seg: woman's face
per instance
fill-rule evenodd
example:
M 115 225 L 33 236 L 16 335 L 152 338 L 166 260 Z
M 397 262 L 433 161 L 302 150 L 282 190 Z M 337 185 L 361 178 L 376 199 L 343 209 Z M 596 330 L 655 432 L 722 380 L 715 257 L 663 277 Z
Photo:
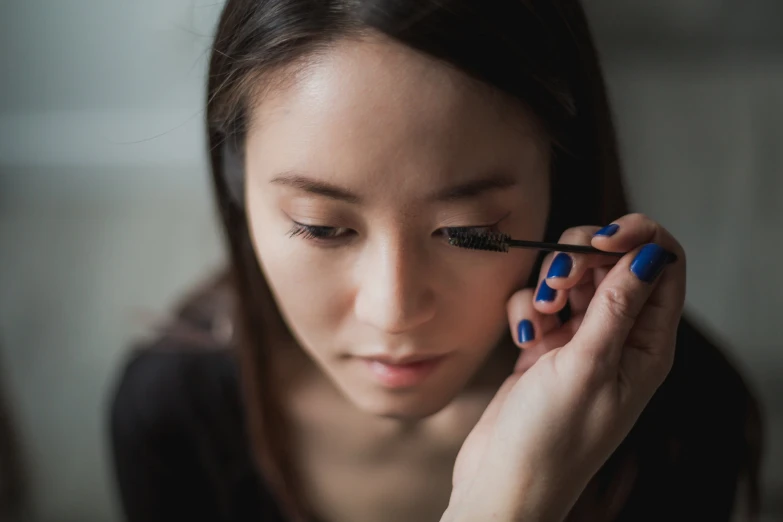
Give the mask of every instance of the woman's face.
M 548 149 L 530 116 L 520 107 L 453 70 L 386 39 L 343 42 L 307 65 L 286 85 L 269 91 L 255 110 L 246 146 L 246 206 L 255 251 L 281 312 L 296 339 L 347 398 L 364 411 L 379 415 L 410 419 L 429 415 L 446 406 L 475 374 L 508 327 L 506 303 L 512 293 L 524 286 L 535 260 L 535 251 L 514 250 L 507 254 L 459 249 L 447 243 L 446 229 L 460 227 L 496 229 L 517 238 L 542 239 L 549 207 Z

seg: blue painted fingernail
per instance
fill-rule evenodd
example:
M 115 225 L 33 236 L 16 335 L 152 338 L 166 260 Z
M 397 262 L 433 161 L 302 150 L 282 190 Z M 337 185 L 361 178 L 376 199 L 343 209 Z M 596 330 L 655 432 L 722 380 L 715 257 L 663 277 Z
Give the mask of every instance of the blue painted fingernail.
M 529 320 L 526 319 L 519 322 L 517 330 L 518 340 L 520 344 L 532 341 L 535 337 L 534 327 L 533 323 Z
M 657 244 L 651 243 L 642 247 L 630 265 L 630 270 L 642 281 L 649 283 L 653 282 L 660 274 L 668 262 L 672 259 L 673 255 Z
M 609 237 L 614 235 L 619 229 L 619 225 L 615 224 L 611 224 L 602 228 L 595 233 L 594 236 L 598 236 Z
M 546 281 L 542 281 L 541 283 L 535 299 L 537 303 L 538 302 L 550 302 L 554 300 L 557 292 L 553 289 L 547 285 Z
M 547 274 L 547 279 L 552 278 L 564 278 L 569 276 L 573 266 L 573 260 L 571 256 L 565 253 L 559 253 L 554 258 Z

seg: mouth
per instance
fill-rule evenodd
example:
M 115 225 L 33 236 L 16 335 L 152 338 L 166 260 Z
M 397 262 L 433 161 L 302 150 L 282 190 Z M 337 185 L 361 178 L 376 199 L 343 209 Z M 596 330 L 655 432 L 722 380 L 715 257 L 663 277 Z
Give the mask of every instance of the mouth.
M 385 387 L 394 389 L 409 388 L 420 384 L 437 369 L 446 357 L 445 355 L 435 356 L 420 356 L 400 358 L 395 358 L 388 356 L 380 355 L 369 357 L 358 357 L 359 361 L 363 364 L 373 378 Z

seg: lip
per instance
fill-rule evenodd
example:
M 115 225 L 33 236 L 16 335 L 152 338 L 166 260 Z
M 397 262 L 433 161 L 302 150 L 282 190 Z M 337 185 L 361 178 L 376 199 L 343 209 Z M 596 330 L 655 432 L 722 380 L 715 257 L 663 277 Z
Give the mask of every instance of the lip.
M 360 357 L 359 359 L 369 371 L 370 375 L 384 387 L 396 389 L 413 387 L 420 384 L 439 367 L 445 356 L 416 356 L 400 358 L 379 355 L 370 357 Z
M 359 358 L 369 361 L 376 361 L 387 365 L 400 366 L 424 362 L 434 361 L 438 359 L 442 359 L 446 355 L 416 355 L 404 357 L 396 357 L 380 354 L 376 356 L 359 356 Z

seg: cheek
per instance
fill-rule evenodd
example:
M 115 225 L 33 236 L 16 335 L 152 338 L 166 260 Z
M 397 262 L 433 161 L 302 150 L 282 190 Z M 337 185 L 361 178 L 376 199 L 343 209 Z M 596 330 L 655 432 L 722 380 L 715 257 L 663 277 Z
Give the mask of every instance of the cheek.
M 512 295 L 525 287 L 539 254 L 537 250 L 512 249 L 506 254 L 461 253 L 456 255 L 474 256 L 469 259 L 465 258 L 454 269 L 445 283 L 452 291 L 440 302 L 448 308 L 449 322 L 456 331 L 458 337 L 480 343 L 482 337 L 486 339 L 499 335 L 508 330 L 507 304 Z M 515 238 L 537 240 L 543 239 L 546 224 L 547 204 L 531 201 L 525 213 L 516 220 L 508 223 L 504 231 Z M 547 198 L 541 198 L 545 203 Z
M 348 295 L 345 271 L 337 268 L 334 264 L 326 263 L 323 255 L 318 255 L 317 249 L 307 246 L 301 238 L 287 236 L 287 225 L 268 218 L 264 219 L 251 213 L 251 236 L 255 252 L 281 315 L 299 342 L 305 346 L 321 346 L 326 335 L 342 322 L 350 310 L 350 300 Z
M 308 328 L 330 326 L 335 327 L 349 310 L 348 298 L 343 275 L 339 271 L 329 268 L 327 264 L 307 261 L 306 257 L 279 255 L 281 251 L 262 256 L 261 262 L 268 281 L 283 315 L 292 327 L 299 333 Z M 288 243 L 298 241 L 297 239 L 287 239 Z M 299 250 L 289 246 L 289 252 Z
M 461 350 L 474 353 L 476 357 L 487 352 L 508 329 L 507 302 L 513 294 L 523 288 L 537 257 L 537 252 L 517 250 L 506 254 L 476 253 L 475 257 L 470 253 L 461 254 L 472 257 L 461 262 L 461 266 L 453 270 L 445 284 L 440 301 L 440 317 L 444 318 L 441 331 L 442 336 L 457 344 Z

